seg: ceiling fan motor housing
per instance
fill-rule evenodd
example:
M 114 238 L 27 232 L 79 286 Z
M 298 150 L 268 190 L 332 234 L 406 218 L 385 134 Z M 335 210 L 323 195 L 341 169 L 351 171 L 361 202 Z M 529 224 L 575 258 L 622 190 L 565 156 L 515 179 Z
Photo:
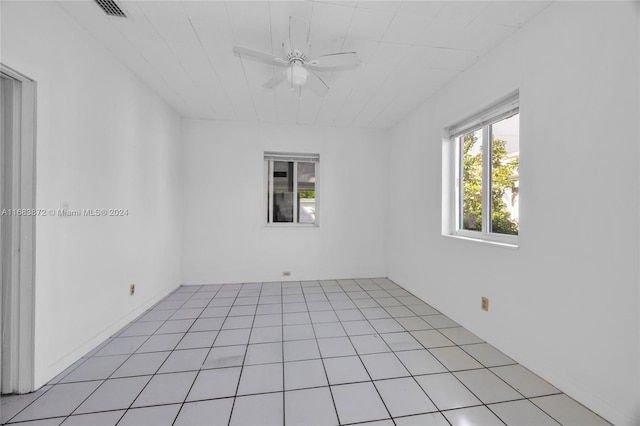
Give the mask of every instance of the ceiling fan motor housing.
M 298 50 L 292 50 L 291 52 L 287 54 L 286 58 L 292 66 L 293 65 L 297 62 L 301 65 L 302 65 L 308 62 L 308 58 L 305 54 Z

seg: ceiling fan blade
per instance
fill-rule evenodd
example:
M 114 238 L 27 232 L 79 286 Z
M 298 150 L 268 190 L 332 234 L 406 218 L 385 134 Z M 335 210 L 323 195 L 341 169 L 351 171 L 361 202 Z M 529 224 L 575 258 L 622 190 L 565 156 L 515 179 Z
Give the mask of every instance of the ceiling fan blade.
M 234 46 L 233 51 L 234 53 L 256 59 L 260 61 L 280 66 L 288 66 L 288 62 L 269 53 L 264 52 L 252 49 L 239 46 Z
M 352 68 L 358 65 L 358 60 L 356 52 L 339 52 L 341 53 L 336 53 L 324 55 L 317 57 L 305 64 L 308 68 L 322 70 L 320 69 L 335 68 L 341 68 L 343 69 Z
M 288 36 L 282 44 L 283 50 L 283 55 L 284 57 L 288 57 L 288 56 L 291 52 L 292 51 L 291 46 L 289 41 L 289 37 Z
M 289 52 L 297 50 L 304 54 L 308 54 L 309 48 L 309 27 L 304 19 L 294 16 L 289 16 L 289 30 L 288 47 Z
M 285 75 L 287 75 L 288 74 L 290 78 L 288 78 L 290 89 L 292 91 L 294 90 L 293 77 L 293 64 L 291 64 L 291 66 L 285 71 Z
M 278 72 L 269 80 L 265 82 L 262 86 L 264 88 L 272 88 L 276 86 L 286 79 L 285 74 L 282 72 Z
M 325 96 L 329 90 L 328 86 L 317 74 L 313 72 L 309 72 L 305 86 L 306 86 L 315 93 L 319 96 Z

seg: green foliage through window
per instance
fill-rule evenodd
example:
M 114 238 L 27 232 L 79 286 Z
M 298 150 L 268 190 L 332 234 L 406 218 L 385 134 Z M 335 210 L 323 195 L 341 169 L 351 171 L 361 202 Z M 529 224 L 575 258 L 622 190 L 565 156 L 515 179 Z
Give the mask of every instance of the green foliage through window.
M 494 138 L 491 144 L 491 232 L 496 233 L 514 235 L 518 235 L 518 222 L 511 217 L 505 198 L 510 198 L 510 202 L 514 203 L 518 193 L 517 179 L 519 166 L 519 157 L 508 158 L 506 148 L 506 141 Z M 462 229 L 482 231 L 482 217 L 483 213 L 482 198 L 483 194 L 482 187 L 483 180 L 482 163 L 482 149 L 477 145 L 479 141 L 474 132 L 462 136 L 462 149 L 463 153 L 462 164 L 463 198 L 462 202 L 463 220 Z
M 309 198 L 314 199 L 315 197 L 315 191 L 298 191 L 299 197 L 299 198 L 303 199 L 307 199 Z

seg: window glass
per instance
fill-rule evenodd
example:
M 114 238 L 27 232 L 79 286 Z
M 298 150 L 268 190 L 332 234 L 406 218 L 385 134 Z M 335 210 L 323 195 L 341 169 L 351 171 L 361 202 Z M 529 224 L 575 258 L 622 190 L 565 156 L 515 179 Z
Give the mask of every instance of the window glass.
M 315 163 L 297 162 L 297 168 L 298 180 L 297 184 L 298 206 L 298 219 L 299 223 L 307 223 L 311 224 L 315 223 L 315 212 L 316 208 L 315 201 Z
M 462 162 L 461 166 L 462 174 L 462 229 L 481 231 L 482 227 L 483 182 L 483 168 L 482 129 L 478 129 L 461 136 L 461 140 Z
M 519 163 L 519 114 L 493 124 L 490 128 L 492 143 L 492 159 L 491 164 L 492 168 L 491 179 L 491 232 L 496 233 L 514 235 L 518 234 Z
M 294 180 L 293 172 L 294 162 L 273 161 L 273 222 L 293 222 L 293 178 Z

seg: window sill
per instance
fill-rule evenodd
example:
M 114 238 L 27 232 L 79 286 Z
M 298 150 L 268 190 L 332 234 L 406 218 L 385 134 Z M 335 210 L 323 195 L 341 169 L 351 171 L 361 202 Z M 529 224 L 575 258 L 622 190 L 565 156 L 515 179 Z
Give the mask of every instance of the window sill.
M 305 224 L 283 223 L 272 223 L 270 224 L 265 224 L 264 227 L 266 229 L 318 229 L 320 225 L 316 224 Z
M 509 242 L 493 240 L 464 235 L 452 234 L 443 234 L 444 237 L 475 242 L 477 243 L 506 248 L 509 249 L 519 249 L 519 244 L 516 238 L 514 242 Z

